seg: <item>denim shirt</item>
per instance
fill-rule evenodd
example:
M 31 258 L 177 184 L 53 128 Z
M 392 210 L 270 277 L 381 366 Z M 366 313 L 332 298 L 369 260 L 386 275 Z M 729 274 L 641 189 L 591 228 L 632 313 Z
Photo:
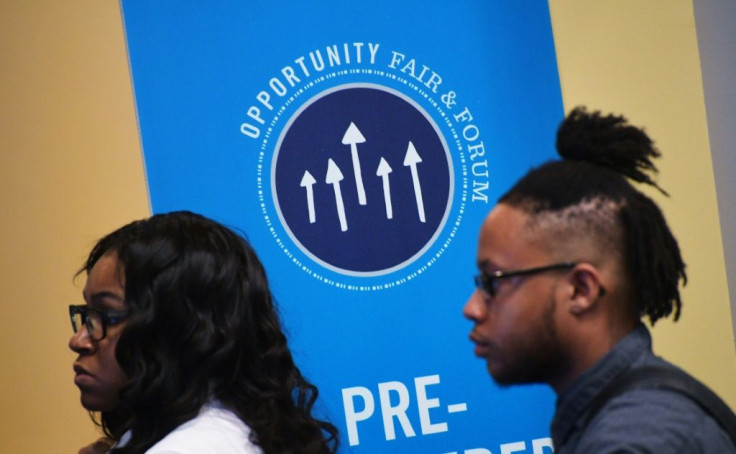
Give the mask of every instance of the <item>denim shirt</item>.
M 728 436 L 710 416 L 689 398 L 675 391 L 663 389 L 635 389 L 616 396 L 606 403 L 583 431 L 582 424 L 590 404 L 605 386 L 628 369 L 644 366 L 655 365 L 675 368 L 671 364 L 653 354 L 651 336 L 645 325 L 639 324 L 636 329 L 626 336 L 607 354 L 592 367 L 578 378 L 558 396 L 555 415 L 552 422 L 551 431 L 556 454 L 599 453 L 736 453 L 736 449 Z

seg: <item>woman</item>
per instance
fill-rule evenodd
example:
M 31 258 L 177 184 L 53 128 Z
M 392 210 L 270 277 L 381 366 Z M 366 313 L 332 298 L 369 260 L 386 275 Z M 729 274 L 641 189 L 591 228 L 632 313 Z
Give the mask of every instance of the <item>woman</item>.
M 247 241 L 218 223 L 190 212 L 175 212 L 133 222 L 102 238 L 91 252 L 83 269 L 89 275 L 84 290 L 86 305 L 69 307 L 75 333 L 68 344 L 78 356 L 74 364 L 76 386 L 80 389 L 82 406 L 100 415 L 98 421 L 107 436 L 116 443 L 111 453 L 296 453 L 336 452 L 337 430 L 333 425 L 310 416 L 318 389 L 304 379 L 294 363 L 279 322 L 262 265 Z

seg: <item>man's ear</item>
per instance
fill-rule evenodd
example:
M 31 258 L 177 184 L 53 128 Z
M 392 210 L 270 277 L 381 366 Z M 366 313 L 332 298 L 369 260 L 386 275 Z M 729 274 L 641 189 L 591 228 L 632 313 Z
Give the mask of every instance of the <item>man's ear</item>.
M 594 266 L 588 263 L 579 263 L 567 274 L 568 285 L 567 287 L 570 312 L 574 315 L 579 316 L 595 308 L 598 302 L 605 294 L 605 290 L 601 282 L 601 275 L 599 270 Z

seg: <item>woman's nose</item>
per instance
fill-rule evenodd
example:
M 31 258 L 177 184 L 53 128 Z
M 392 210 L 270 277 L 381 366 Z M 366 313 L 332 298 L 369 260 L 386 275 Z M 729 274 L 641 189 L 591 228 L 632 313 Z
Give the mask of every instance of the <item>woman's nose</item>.
M 76 353 L 80 353 L 84 351 L 90 350 L 93 348 L 93 344 L 90 338 L 88 331 L 84 325 L 75 333 L 71 337 L 68 344 L 69 348 Z

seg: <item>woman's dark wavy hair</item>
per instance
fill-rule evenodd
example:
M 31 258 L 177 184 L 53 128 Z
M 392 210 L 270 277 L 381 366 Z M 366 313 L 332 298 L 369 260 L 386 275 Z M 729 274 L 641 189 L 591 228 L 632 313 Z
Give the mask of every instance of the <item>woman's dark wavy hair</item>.
M 678 286 L 681 279 L 686 284 L 685 265 L 678 245 L 657 205 L 649 198 L 634 188 L 626 179 L 651 185 L 667 195 L 652 179 L 649 174 L 658 171 L 651 160 L 660 156 L 652 141 L 642 129 L 629 125 L 624 117 L 587 112 L 584 107 L 578 107 L 569 114 L 558 129 L 556 147 L 563 161 L 552 161 L 532 170 L 498 200 L 532 214 L 547 212 L 558 212 L 586 201 L 612 201 L 618 208 L 617 223 L 623 234 L 624 244 L 619 246 L 623 251 L 628 276 L 632 283 L 632 294 L 639 316 L 647 315 L 653 324 L 660 318 L 669 316 L 674 309 L 674 321 L 679 318 L 682 305 Z
M 293 360 L 274 305 L 264 270 L 253 249 L 243 238 L 218 223 L 191 212 L 172 212 L 133 222 L 102 238 L 92 250 L 84 267 L 87 273 L 104 254 L 116 253 L 124 277 L 126 302 L 131 313 L 116 346 L 116 359 L 132 381 L 121 393 L 121 406 L 113 411 L 101 413 L 99 422 L 108 436 L 118 440 L 125 431 L 131 430 L 132 438 L 126 446 L 114 449 L 114 453 L 142 453 L 181 424 L 195 417 L 204 403 L 214 398 L 236 413 L 251 429 L 251 439 L 267 453 L 317 453 L 336 452 L 338 431 L 332 424 L 312 417 L 311 412 L 318 394 L 317 388 L 305 380 Z

